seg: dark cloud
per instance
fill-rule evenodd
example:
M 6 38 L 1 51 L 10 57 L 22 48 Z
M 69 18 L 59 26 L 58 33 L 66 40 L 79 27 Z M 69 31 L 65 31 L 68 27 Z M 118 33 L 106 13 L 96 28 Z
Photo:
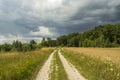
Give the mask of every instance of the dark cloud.
M 91 28 L 101 24 L 114 23 L 116 23 L 120 21 L 120 10 L 119 12 L 120 6 L 120 1 L 116 2 L 118 1 L 115 2 L 114 0 L 114 4 L 110 4 L 112 5 L 109 4 L 113 2 L 111 1 L 106 0 L 102 1 L 104 0 L 100 1 L 94 0 L 93 1 L 83 8 L 82 9 L 80 8 L 76 14 L 71 17 L 70 22 L 71 20 L 73 24 L 73 22 L 77 24 L 71 26 L 72 31 L 73 30 L 73 26 L 77 27 L 76 31 L 78 31 L 79 28 L 80 32 Z M 98 2 L 93 2 L 96 1 Z M 119 4 L 116 4 L 117 3 Z
M 67 34 L 73 32 L 82 32 L 86 30 L 91 29 L 96 26 L 101 24 L 114 23 L 119 23 L 120 21 L 120 1 L 118 0 L 75 0 L 32 0 L 0 0 L 0 38 L 3 38 L 9 34 L 15 36 L 19 34 L 20 35 L 25 38 L 25 36 L 28 39 L 32 38 L 30 37 L 39 39 L 41 37 L 50 37 L 54 38 L 61 35 L 62 34 Z M 45 35 L 44 36 L 43 31 L 39 30 L 42 29 L 48 33 L 53 34 L 55 35 Z

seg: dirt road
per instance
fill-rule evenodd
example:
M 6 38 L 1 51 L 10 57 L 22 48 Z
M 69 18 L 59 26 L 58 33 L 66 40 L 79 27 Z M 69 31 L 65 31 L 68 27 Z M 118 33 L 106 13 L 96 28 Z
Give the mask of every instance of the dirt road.
M 49 57 L 48 59 L 43 66 L 39 72 L 37 76 L 36 80 L 48 80 L 49 78 L 50 67 L 53 56 L 56 51 L 56 49 Z
M 66 72 L 68 76 L 69 80 L 87 80 L 81 75 L 80 74 L 75 67 L 66 60 L 61 54 L 60 49 L 58 52 L 60 58 L 62 62 Z
M 61 54 L 61 53 L 59 49 L 58 54 L 63 65 L 67 74 L 69 80 L 86 80 L 77 70 L 74 66 L 67 61 Z M 41 70 L 39 72 L 37 76 L 36 80 L 49 80 L 50 67 L 52 59 L 53 59 L 53 57 L 54 53 L 58 50 L 55 50 L 50 56 L 43 66 Z

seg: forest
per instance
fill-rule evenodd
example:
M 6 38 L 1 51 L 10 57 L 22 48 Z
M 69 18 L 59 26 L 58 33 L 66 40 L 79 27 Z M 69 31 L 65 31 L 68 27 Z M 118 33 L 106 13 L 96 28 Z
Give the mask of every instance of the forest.
M 85 31 L 86 32 L 78 33 L 80 32 L 71 33 L 67 35 L 63 35 L 59 37 L 54 40 L 50 38 L 43 38 L 41 42 L 38 43 L 34 40 L 32 40 L 28 43 L 22 43 L 22 42 L 18 40 L 12 42 L 14 43 L 10 44 L 6 43 L 0 45 L 0 51 L 25 51 L 23 52 L 27 51 L 31 51 L 39 48 L 46 47 L 55 47 L 59 46 L 66 47 L 104 47 L 102 48 L 109 47 L 120 47 L 120 24 L 106 24 L 104 25 L 100 25 L 95 27 L 94 29 Z
M 91 30 L 86 31 L 82 33 L 78 33 L 78 32 L 75 33 L 71 33 L 67 35 L 63 35 L 59 37 L 55 40 L 51 40 L 50 38 L 45 39 L 44 37 L 41 43 L 41 46 L 48 47 L 59 46 L 74 47 L 119 47 L 120 45 L 120 24 L 114 24 L 116 25 L 109 24 L 105 24 L 107 25 L 100 25 Z

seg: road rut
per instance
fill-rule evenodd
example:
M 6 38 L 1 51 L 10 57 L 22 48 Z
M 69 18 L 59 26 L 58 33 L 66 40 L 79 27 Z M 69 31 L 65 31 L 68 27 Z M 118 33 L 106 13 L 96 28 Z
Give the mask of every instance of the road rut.
M 68 79 L 71 80 L 86 80 L 78 71 L 77 69 L 64 58 L 64 56 L 62 56 L 60 50 L 58 52 L 60 59 L 62 62 L 66 72 L 68 76 Z
M 43 66 L 39 72 L 37 76 L 36 80 L 48 80 L 49 79 L 49 75 L 51 63 L 53 56 L 56 51 L 56 49 L 49 57 L 48 59 Z

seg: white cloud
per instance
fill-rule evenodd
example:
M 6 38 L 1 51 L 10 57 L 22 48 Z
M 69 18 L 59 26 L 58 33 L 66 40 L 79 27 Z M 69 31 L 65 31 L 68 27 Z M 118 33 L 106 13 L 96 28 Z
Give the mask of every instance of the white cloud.
M 39 29 L 35 31 L 31 31 L 30 34 L 36 36 L 53 36 L 54 34 L 54 32 L 47 27 L 43 26 L 39 26 L 38 28 Z
M 34 40 L 38 42 L 41 42 L 42 38 L 43 37 L 25 37 L 21 35 L 11 35 L 13 34 L 1 35 L 0 33 L 0 44 L 7 43 L 11 43 L 15 40 L 18 40 L 24 43 L 31 41 L 29 40 Z
M 24 36 L 24 37 L 19 37 L 19 40 L 20 39 L 24 39 L 22 38 L 29 40 L 29 39 L 33 39 L 32 36 L 37 37 L 34 39 L 36 39 L 40 38 L 37 36 L 48 37 L 55 37 L 60 35 L 63 34 L 69 33 L 75 31 L 82 31 L 82 27 L 86 27 L 87 30 L 87 26 L 85 25 L 89 24 L 89 26 L 98 25 L 98 23 L 102 24 L 104 22 L 116 22 L 120 21 L 119 14 L 119 8 L 120 0 L 77 0 L 0 0 L 0 34 L 7 34 L 6 36 L 0 36 L 1 40 L 13 40 L 18 38 L 15 34 L 17 32 Z M 38 29 L 37 31 L 32 31 L 32 30 L 37 28 L 38 25 Z M 51 26 L 55 28 L 51 30 Z M 29 36 L 29 38 L 24 38 L 26 36 Z M 9 36 L 7 33 L 10 33 Z M 43 25 L 41 26 L 39 26 L 39 25 Z M 74 29 L 72 28 L 75 27 Z M 10 35 L 13 34 L 15 35 Z
M 0 33 L 0 42 L 1 44 L 6 42 L 9 43 L 13 42 L 15 40 L 22 40 L 24 38 L 20 35 L 16 35 L 18 36 L 10 34 L 5 35 L 1 35 Z

